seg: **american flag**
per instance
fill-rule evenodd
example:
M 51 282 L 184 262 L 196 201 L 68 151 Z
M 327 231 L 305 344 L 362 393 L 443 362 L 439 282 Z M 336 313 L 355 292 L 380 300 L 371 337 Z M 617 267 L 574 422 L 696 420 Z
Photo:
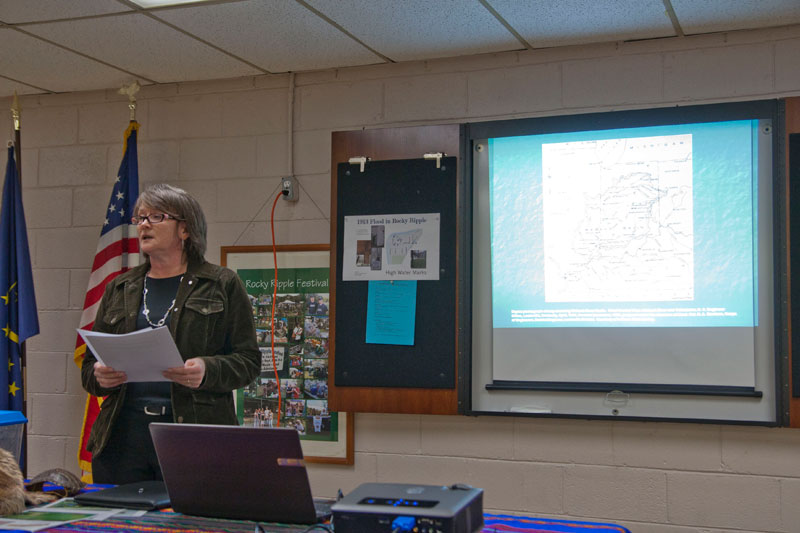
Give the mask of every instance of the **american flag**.
M 120 274 L 139 264 L 139 247 L 135 227 L 131 223 L 132 210 L 138 196 L 138 172 L 137 135 L 139 124 L 132 120 L 125 134 L 124 153 L 106 212 L 91 271 L 79 328 L 84 329 L 91 329 L 107 283 Z M 84 472 L 84 481 L 91 481 L 91 453 L 85 450 L 92 426 L 99 412 L 102 399 L 88 394 L 78 456 L 80 466 Z M 78 334 L 74 356 L 75 362 L 80 369 L 86 350 L 86 344 Z

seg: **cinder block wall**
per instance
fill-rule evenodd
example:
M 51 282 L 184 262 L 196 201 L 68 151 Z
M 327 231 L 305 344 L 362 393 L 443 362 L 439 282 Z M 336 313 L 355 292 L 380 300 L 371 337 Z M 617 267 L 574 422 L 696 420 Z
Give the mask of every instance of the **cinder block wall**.
M 218 262 L 220 245 L 270 244 L 267 215 L 281 176 L 292 170 L 300 182 L 300 202 L 276 209 L 278 244 L 328 242 L 330 217 L 330 134 L 334 130 L 485 120 L 800 95 L 800 26 L 673 39 L 562 48 L 297 74 L 294 80 L 293 149 L 289 156 L 289 77 L 285 75 L 144 87 L 139 96 L 139 166 L 142 185 L 165 180 L 196 194 L 210 221 L 208 260 Z M 760 427 L 486 417 L 460 417 L 357 414 L 355 424 L 355 466 L 312 465 L 310 470 L 315 493 L 330 496 L 368 481 L 444 484 L 459 481 L 486 488 L 485 509 L 560 518 L 615 521 L 638 533 L 739 532 L 800 532 L 800 431 Z M 71 356 L 90 265 L 122 149 L 122 135 L 128 120 L 127 101 L 113 90 L 71 94 L 22 97 L 24 193 L 42 333 L 28 342 L 29 469 L 33 474 L 51 466 L 77 470 L 76 456 L 85 397 Z M 2 113 L 0 130 L 10 132 L 10 119 Z

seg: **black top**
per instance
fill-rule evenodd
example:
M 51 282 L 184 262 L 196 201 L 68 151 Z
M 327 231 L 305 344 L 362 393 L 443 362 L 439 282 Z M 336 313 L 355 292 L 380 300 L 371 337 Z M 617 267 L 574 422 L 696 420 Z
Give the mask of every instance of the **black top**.
M 147 303 L 150 321 L 155 324 L 166 315 L 164 328 L 170 321 L 170 314 L 168 310 L 176 296 L 183 274 L 166 278 L 156 278 L 146 277 L 145 282 Z M 128 382 L 125 400 L 125 406 L 132 406 L 138 409 L 146 406 L 170 406 L 171 400 L 170 381 L 162 382 Z M 153 327 L 148 323 L 144 313 L 144 296 L 137 318 L 137 330 Z

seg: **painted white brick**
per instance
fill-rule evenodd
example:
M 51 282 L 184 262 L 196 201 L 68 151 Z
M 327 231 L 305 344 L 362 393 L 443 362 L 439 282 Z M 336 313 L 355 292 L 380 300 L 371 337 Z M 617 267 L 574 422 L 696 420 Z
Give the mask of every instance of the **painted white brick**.
M 341 83 L 301 87 L 297 92 L 297 103 L 299 111 L 299 129 L 340 128 L 347 126 L 377 124 L 382 118 L 383 83 L 379 81 L 352 83 Z
M 80 476 L 82 473 L 78 465 L 78 451 L 80 443 L 80 436 L 66 437 L 66 457 L 64 465 L 64 468 Z M 82 424 L 82 418 L 80 422 Z
M 762 428 L 758 427 L 748 428 L 732 428 L 722 427 L 722 459 L 726 468 L 734 472 L 746 474 L 794 477 L 800 478 L 800 433 L 796 429 L 786 428 Z
M 311 463 L 307 464 L 312 491 L 315 497 L 330 498 L 335 498 L 339 489 L 343 494 L 347 494 L 363 483 L 376 481 L 376 456 L 372 454 L 366 454 L 356 453 L 354 459 L 354 465 L 340 465 Z
M 26 148 L 32 148 L 69 145 L 74 144 L 78 138 L 78 111 L 76 107 L 48 107 L 26 108 L 21 105 L 22 110 L 20 118 L 21 131 L 24 132 L 23 143 Z
M 426 455 L 439 456 L 439 455 L 499 459 L 511 459 L 514 455 L 514 423 L 513 419 L 504 417 L 487 417 L 483 418 L 442 416 L 422 416 L 421 421 L 422 453 Z
M 781 526 L 780 519 L 780 509 L 781 503 L 780 484 L 777 479 L 739 475 L 708 475 L 685 473 L 668 473 L 668 494 L 669 522 L 676 524 L 741 529 L 751 529 L 757 531 L 778 531 Z
M 236 78 L 196 81 L 182 82 L 178 84 L 178 94 L 183 95 L 187 95 L 248 90 L 254 88 L 254 80 L 252 76 L 245 76 Z
M 797 92 L 800 88 L 800 70 L 798 67 L 797 58 L 800 57 L 800 39 L 791 39 L 776 43 L 775 48 L 775 89 L 778 91 Z
M 54 310 L 67 308 L 69 304 L 69 271 L 61 269 L 34 269 L 33 274 L 34 288 L 37 308 L 40 310 Z
M 437 458 L 421 456 L 410 456 L 389 454 L 377 455 L 377 481 L 389 483 L 404 483 L 434 485 L 449 485 L 456 476 L 467 471 L 469 466 L 469 460 L 462 458 Z
M 28 455 L 27 470 L 28 476 L 31 478 L 39 473 L 52 468 L 64 468 L 66 455 L 67 444 L 67 440 L 64 436 L 57 437 L 29 434 L 27 438 L 27 451 Z M 72 471 L 77 474 L 78 472 Z
M 773 87 L 773 63 L 772 44 L 758 44 L 756 45 L 714 48 L 664 54 L 664 98 L 668 100 L 679 100 L 765 94 L 769 93 Z
M 24 110 L 34 107 L 76 106 L 87 103 L 94 103 L 107 99 L 108 90 L 96 90 L 92 91 L 72 92 L 43 95 L 32 95 L 25 97 L 20 97 L 21 107 Z M 110 91 L 116 95 L 116 90 Z M 120 96 L 115 97 L 119 99 L 124 98 Z
M 126 99 L 120 101 L 80 106 L 78 110 L 78 142 L 82 144 L 118 143 L 122 144 L 124 137 L 124 133 L 128 127 L 130 118 L 130 110 Z M 137 116 L 145 116 L 147 101 L 137 102 Z
M 662 57 L 658 54 L 648 54 L 565 62 L 563 66 L 563 102 L 565 107 L 581 107 L 632 104 L 658 102 L 662 97 Z
M 70 270 L 69 287 L 69 309 L 78 309 L 82 311 L 90 274 L 90 270 L 88 269 L 74 269 Z
M 31 394 L 28 399 L 30 409 L 28 428 L 32 434 L 60 437 L 67 436 L 79 436 L 85 405 L 85 398 L 80 396 L 61 394 Z
M 379 414 L 369 413 L 356 413 L 355 428 L 358 428 L 359 438 L 355 440 L 355 448 L 357 452 L 393 453 L 398 454 L 419 454 L 421 449 L 420 432 L 420 415 Z
M 329 174 L 311 175 L 299 176 L 298 180 L 300 191 L 300 198 L 293 219 L 304 217 L 319 218 L 320 216 L 326 219 L 330 219 L 331 197 L 331 183 Z
M 141 190 L 143 183 L 155 183 L 170 182 L 179 178 L 179 163 L 180 143 L 176 141 L 159 141 L 138 143 L 138 165 L 140 185 Z M 117 157 L 109 159 L 113 166 L 109 175 L 116 175 L 121 163 L 121 148 Z
M 99 186 L 72 188 L 73 220 L 73 226 L 79 227 L 84 226 L 95 228 L 95 248 L 106 216 L 106 212 L 113 189 L 112 184 L 104 184 Z
M 69 188 L 47 189 L 36 188 L 23 191 L 23 198 L 26 222 L 27 227 L 31 229 L 38 228 L 50 228 L 69 227 L 72 222 L 72 192 Z
M 484 71 L 468 74 L 468 116 L 491 116 L 557 109 L 562 106 L 561 66 L 555 63 Z
M 463 116 L 467 111 L 467 74 L 443 74 L 401 79 L 392 79 L 385 82 L 385 104 L 384 114 L 387 122 L 445 119 Z
M 222 132 L 222 113 L 221 96 L 217 94 L 210 94 L 153 100 L 149 102 L 148 111 L 146 118 L 148 122 L 148 140 L 180 138 L 219 137 Z
M 282 133 L 258 136 L 256 141 L 257 145 L 256 149 L 257 153 L 256 175 L 261 176 L 273 176 L 282 177 L 289 174 L 288 165 L 288 142 L 287 135 Z
M 66 392 L 67 372 L 67 363 L 72 364 L 72 357 L 64 352 L 35 352 L 29 351 L 26 358 L 27 368 L 27 394 L 41 393 L 50 394 L 62 394 Z
M 612 434 L 611 425 L 606 422 L 523 418 L 516 418 L 515 422 L 514 445 L 515 459 L 522 460 L 564 463 L 601 464 L 613 464 Z
M 269 89 L 284 88 L 288 87 L 289 81 L 288 83 L 289 74 L 270 74 L 266 75 L 261 75 L 252 77 L 255 89 Z M 304 75 L 299 73 L 298 77 Z
M 198 201 L 206 217 L 207 221 L 215 221 L 217 217 L 217 201 L 216 197 L 217 189 L 217 182 L 202 180 L 200 181 L 186 181 L 172 182 L 171 184 L 184 190 Z
M 38 184 L 42 186 L 74 186 L 105 183 L 107 179 L 106 172 L 106 157 L 107 147 L 103 145 L 73 145 L 75 146 L 52 148 L 42 148 L 39 152 L 39 161 Z
M 256 137 L 236 137 L 230 138 L 188 140 L 182 141 L 180 147 L 180 175 L 182 179 L 219 179 L 249 177 L 256 176 Z
M 140 100 L 145 99 L 153 100 L 154 99 L 174 97 L 178 95 L 178 83 L 165 83 L 163 84 L 158 84 L 144 85 L 141 89 L 138 95 Z M 112 94 L 114 98 L 118 97 L 117 90 L 112 90 Z
M 617 422 L 612 427 L 614 458 L 615 464 L 628 466 L 667 469 L 717 471 L 722 471 L 722 440 L 719 426 L 713 425 L 654 423 Z M 693 453 L 687 454 L 687 449 L 691 449 Z
M 294 166 L 294 171 L 295 175 L 329 173 L 331 165 L 331 130 L 314 130 L 308 131 L 296 132 L 294 138 L 295 155 Z
M 781 531 L 794 532 L 800 528 L 800 505 L 797 504 L 800 502 L 800 479 L 784 479 L 780 481 L 780 489 L 781 505 L 780 514 L 782 526 Z
M 228 180 L 217 184 L 218 222 L 231 222 L 238 221 L 249 222 L 253 220 L 268 220 L 275 196 L 280 192 L 280 178 L 263 178 L 261 179 L 237 180 Z M 285 209 L 288 204 L 284 200 L 276 206 L 276 217 L 285 214 Z
M 563 467 L 511 461 L 470 460 L 467 464 L 466 472 L 453 472 L 451 479 L 484 489 L 484 507 L 513 511 L 532 513 L 559 514 L 563 513 Z
M 652 522 L 665 522 L 667 517 L 667 505 L 666 498 L 667 490 L 666 473 L 654 470 L 627 468 L 591 466 L 570 466 L 565 468 L 564 495 L 564 511 L 575 516 L 598 517 L 610 519 L 625 519 Z
M 23 188 L 25 189 L 35 187 L 38 183 L 39 153 L 39 149 L 29 149 L 23 148 L 22 153 L 22 166 L 17 170 L 21 171 Z M 0 156 L 0 161 L 2 161 L 2 169 L 6 169 L 6 151 L 0 150 L 2 152 L 2 156 Z
M 273 89 L 269 90 L 250 91 L 226 94 L 222 98 L 222 136 L 253 136 L 286 131 L 288 116 L 288 89 Z
M 332 71 L 320 71 L 305 73 L 297 78 L 296 83 L 300 85 L 316 85 L 334 81 L 347 81 L 351 82 L 358 81 L 373 80 L 424 75 L 431 72 L 430 62 L 422 61 L 413 61 L 415 62 L 389 63 L 351 67 Z
M 89 228 L 55 229 L 35 230 L 36 240 L 35 246 L 32 250 L 32 254 L 35 258 L 35 268 L 90 268 L 95 254 L 98 235 L 98 229 L 91 227 Z
M 214 262 L 219 260 L 219 246 L 271 245 L 272 241 L 268 221 L 255 221 L 251 223 L 242 222 L 224 223 L 219 223 L 209 227 L 207 260 Z M 277 245 L 292 244 L 310 244 L 327 243 L 330 239 L 330 227 L 327 219 L 311 219 L 299 221 L 275 221 L 275 241 Z
M 27 341 L 29 349 L 33 351 L 44 352 L 69 352 L 74 350 L 77 335 L 76 330 L 79 321 L 80 311 L 46 311 L 40 310 L 38 314 L 40 329 L 40 333 Z
M 73 395 L 85 398 L 87 394 L 81 383 L 80 367 L 79 367 L 74 358 L 74 349 L 75 343 L 73 342 L 68 353 L 65 354 L 66 362 L 66 395 Z

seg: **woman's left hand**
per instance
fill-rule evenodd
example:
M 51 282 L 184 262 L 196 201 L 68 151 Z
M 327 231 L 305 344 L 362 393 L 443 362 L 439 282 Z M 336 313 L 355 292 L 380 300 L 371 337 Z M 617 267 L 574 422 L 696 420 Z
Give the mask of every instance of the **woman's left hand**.
M 203 358 L 192 358 L 185 361 L 184 366 L 171 368 L 161 372 L 164 377 L 181 385 L 194 389 L 198 388 L 202 383 L 205 373 L 205 364 Z

